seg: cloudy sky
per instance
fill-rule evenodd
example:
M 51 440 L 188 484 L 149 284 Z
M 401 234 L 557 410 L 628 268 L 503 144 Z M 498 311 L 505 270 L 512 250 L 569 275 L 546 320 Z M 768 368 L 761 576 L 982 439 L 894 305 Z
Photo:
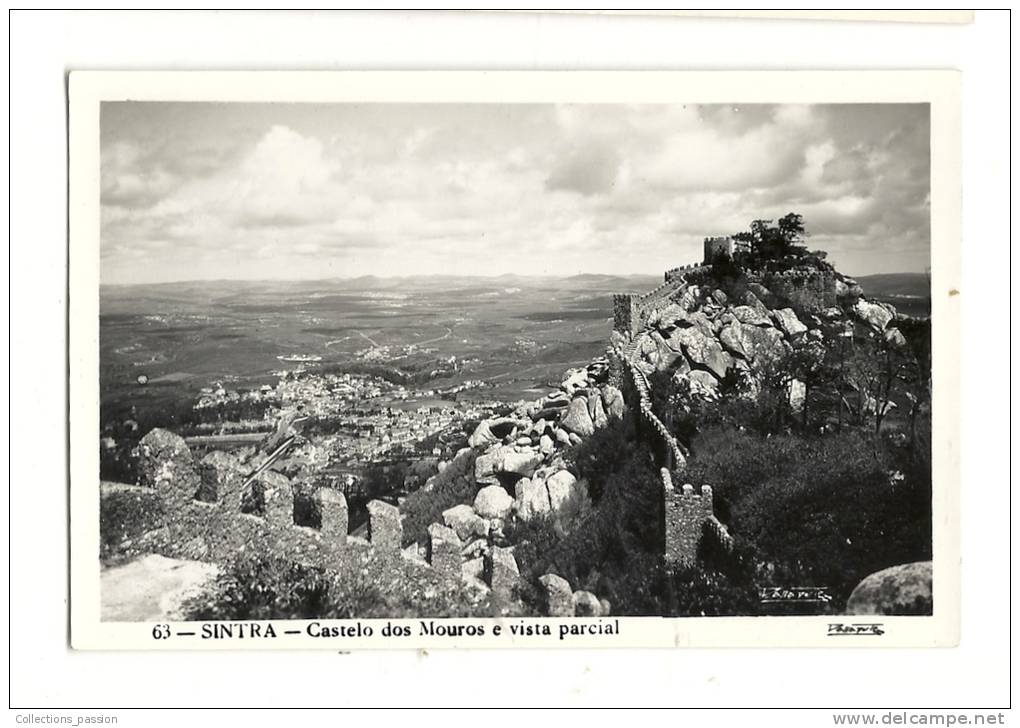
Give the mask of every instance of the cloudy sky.
M 929 118 L 927 105 L 699 106 L 546 105 L 244 104 L 122 102 L 102 104 L 102 280 L 109 283 L 210 279 L 328 278 L 364 275 L 652 273 L 700 259 L 702 238 L 744 230 L 754 218 L 777 218 L 791 210 L 803 215 L 812 247 L 825 249 L 838 268 L 851 275 L 926 270 L 929 258 Z

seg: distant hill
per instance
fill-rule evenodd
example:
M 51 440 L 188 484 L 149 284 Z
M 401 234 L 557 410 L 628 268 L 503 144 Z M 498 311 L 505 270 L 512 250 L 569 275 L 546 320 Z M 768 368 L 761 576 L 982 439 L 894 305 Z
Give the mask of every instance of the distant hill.
M 930 283 L 928 275 L 923 273 L 894 273 L 892 274 L 879 274 L 855 277 L 866 296 L 892 304 L 901 313 L 914 316 L 930 316 Z
M 930 285 L 928 275 L 923 273 L 894 273 L 890 274 L 879 274 L 855 277 L 867 296 L 913 296 L 925 298 L 930 295 Z

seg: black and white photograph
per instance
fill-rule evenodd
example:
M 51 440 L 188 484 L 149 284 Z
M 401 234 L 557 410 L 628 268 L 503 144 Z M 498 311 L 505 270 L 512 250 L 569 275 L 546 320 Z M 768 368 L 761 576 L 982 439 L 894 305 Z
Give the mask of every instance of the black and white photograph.
M 675 709 L 690 726 L 1004 726 L 1012 706 L 1011 309 L 1010 39 L 1014 16 L 1002 9 L 341 9 L 13 9 L 9 11 L 8 709 L 15 725 L 175 725 L 262 724 L 379 719 L 362 709 L 411 709 L 423 728 L 461 711 L 493 728 L 556 720 L 545 708 L 579 709 L 578 722 L 613 720 L 602 708 Z
M 939 611 L 933 587 L 932 118 L 931 103 L 323 102 L 124 100 L 98 104 L 98 427 L 94 443 L 98 621 L 152 625 L 152 639 L 177 637 L 170 623 L 202 623 L 200 638 L 260 637 L 279 620 L 304 638 L 368 637 L 402 619 L 409 638 L 489 637 L 496 618 L 516 637 L 545 636 L 565 645 L 618 638 L 630 618 L 755 618 L 756 623 L 815 617 L 819 637 L 882 637 L 889 617 L 931 617 Z

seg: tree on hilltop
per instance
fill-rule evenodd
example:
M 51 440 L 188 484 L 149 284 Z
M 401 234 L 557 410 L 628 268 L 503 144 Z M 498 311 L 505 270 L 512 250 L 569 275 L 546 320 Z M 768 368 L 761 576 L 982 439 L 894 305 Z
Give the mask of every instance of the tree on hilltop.
M 734 239 L 748 244 L 753 254 L 760 258 L 771 259 L 782 257 L 795 251 L 803 242 L 806 235 L 803 218 L 800 214 L 790 212 L 778 220 L 777 225 L 770 219 L 757 219 L 751 222 L 749 230 L 733 234 Z

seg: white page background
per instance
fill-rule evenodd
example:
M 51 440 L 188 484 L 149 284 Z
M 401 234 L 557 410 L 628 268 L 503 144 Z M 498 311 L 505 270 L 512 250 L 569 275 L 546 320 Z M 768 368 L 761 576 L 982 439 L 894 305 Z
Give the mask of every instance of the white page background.
M 980 10 L 973 25 L 928 25 L 479 13 L 14 13 L 11 22 L 10 418 L 10 701 L 17 715 L 70 714 L 57 708 L 91 708 L 121 715 L 121 725 L 173 725 L 193 717 L 157 711 L 138 717 L 116 709 L 133 706 L 542 705 L 625 705 L 873 707 L 990 709 L 1007 705 L 1009 690 L 1009 410 L 1006 405 L 1009 292 L 1009 14 Z M 66 145 L 64 72 L 83 68 L 139 69 L 862 69 L 955 68 L 963 71 L 964 170 L 962 323 L 962 646 L 943 650 L 711 650 L 457 651 L 365 653 L 74 653 L 67 647 L 66 274 Z M 833 725 L 828 712 L 730 716 L 728 721 L 784 725 Z M 194 716 L 200 722 L 277 723 L 283 716 L 265 713 Z M 487 725 L 516 724 L 522 719 L 488 712 L 479 717 L 414 716 L 412 720 L 484 720 Z M 704 715 L 683 717 L 698 726 L 721 717 Z M 365 720 L 372 718 L 306 715 L 313 720 Z

